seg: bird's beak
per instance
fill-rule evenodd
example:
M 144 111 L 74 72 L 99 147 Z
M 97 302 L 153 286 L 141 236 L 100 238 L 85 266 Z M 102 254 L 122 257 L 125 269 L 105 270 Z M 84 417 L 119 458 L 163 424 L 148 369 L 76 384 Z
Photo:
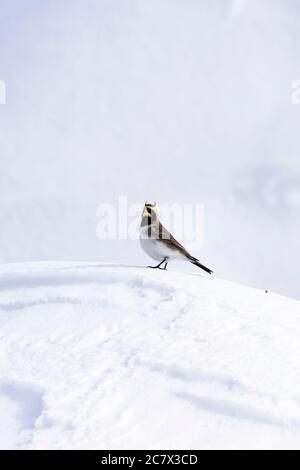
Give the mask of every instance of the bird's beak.
M 149 215 L 147 208 L 144 208 L 143 215 L 143 217 L 148 217 Z

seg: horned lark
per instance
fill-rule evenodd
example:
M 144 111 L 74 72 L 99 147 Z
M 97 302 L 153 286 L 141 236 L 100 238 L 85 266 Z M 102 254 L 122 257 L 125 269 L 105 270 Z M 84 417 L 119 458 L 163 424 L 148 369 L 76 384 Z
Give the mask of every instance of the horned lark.
M 148 266 L 152 268 L 166 269 L 168 262 L 172 260 L 179 260 L 188 261 L 204 270 L 210 274 L 212 274 L 211 270 L 200 263 L 198 259 L 190 255 L 184 247 L 163 227 L 158 218 L 156 211 L 156 205 L 145 203 L 142 215 L 142 218 L 140 228 L 140 242 L 143 249 L 148 255 L 160 263 L 156 266 Z M 164 268 L 160 267 L 164 264 Z

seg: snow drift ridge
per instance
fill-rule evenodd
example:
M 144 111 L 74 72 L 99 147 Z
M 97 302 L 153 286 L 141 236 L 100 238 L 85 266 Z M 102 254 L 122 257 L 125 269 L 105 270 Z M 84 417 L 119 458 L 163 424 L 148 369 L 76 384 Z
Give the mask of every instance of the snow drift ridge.
M 62 262 L 9 265 L 4 265 L 0 272 L 0 322 L 1 340 L 0 369 L 0 448 L 280 448 L 299 448 L 300 426 L 300 383 L 298 377 L 299 354 L 300 312 L 299 302 L 196 273 L 159 272 L 137 267 Z

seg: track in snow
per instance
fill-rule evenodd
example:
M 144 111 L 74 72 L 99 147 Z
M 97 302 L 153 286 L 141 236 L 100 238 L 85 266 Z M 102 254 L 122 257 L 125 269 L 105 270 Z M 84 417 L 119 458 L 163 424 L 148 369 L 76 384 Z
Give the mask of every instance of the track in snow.
M 170 271 L 164 272 L 135 267 L 74 263 L 38 263 L 2 266 L 0 273 L 0 408 L 2 418 L 0 426 L 0 448 L 257 448 L 300 447 L 300 384 L 298 376 L 300 320 L 300 302 L 213 278 Z

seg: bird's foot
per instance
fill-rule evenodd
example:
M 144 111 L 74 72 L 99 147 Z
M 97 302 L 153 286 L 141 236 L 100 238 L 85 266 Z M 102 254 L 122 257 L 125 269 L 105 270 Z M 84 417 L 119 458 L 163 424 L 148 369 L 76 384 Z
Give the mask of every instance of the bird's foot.
M 163 259 L 158 265 L 154 266 L 148 266 L 149 268 L 156 269 L 165 269 L 167 264 L 166 259 Z M 161 266 L 164 262 L 165 264 L 164 268 L 161 268 Z

